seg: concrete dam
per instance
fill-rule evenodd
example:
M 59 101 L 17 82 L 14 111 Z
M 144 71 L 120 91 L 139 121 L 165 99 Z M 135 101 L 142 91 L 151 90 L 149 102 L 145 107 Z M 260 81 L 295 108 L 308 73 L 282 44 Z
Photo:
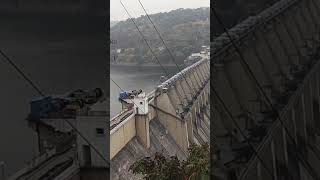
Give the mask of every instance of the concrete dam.
M 316 0 L 281 0 L 257 15 L 250 17 L 222 34 L 211 42 L 212 77 L 210 81 L 213 94 L 211 94 L 212 109 L 210 138 L 212 155 L 211 159 L 213 163 L 211 167 L 212 176 L 217 180 L 313 180 L 320 179 L 320 144 L 319 140 L 320 130 L 320 70 L 319 51 L 320 43 L 319 39 L 320 1 Z M 219 16 L 213 12 L 211 21 L 219 21 Z
M 108 159 L 109 153 L 109 134 L 108 136 L 109 117 L 107 109 L 107 103 L 100 87 L 90 91 L 78 90 L 63 95 L 38 97 L 32 100 L 30 104 L 31 111 L 27 119 L 29 126 L 37 133 L 38 155 L 32 159 L 22 168 L 14 174 L 7 178 L 9 180 L 43 180 L 47 179 L 58 180 L 71 180 L 90 179 L 95 180 L 108 179 L 109 175 L 109 163 Z
M 123 103 L 123 111 L 110 120 L 106 98 L 100 88 L 88 91 L 76 90 L 63 95 L 38 97 L 30 102 L 31 112 L 27 119 L 29 125 L 37 134 L 38 156 L 29 161 L 27 165 L 6 179 L 11 180 L 34 180 L 51 179 L 55 180 L 106 179 L 130 179 L 142 179 L 131 174 L 129 170 L 130 165 L 138 159 L 148 155 L 152 155 L 157 152 L 163 152 L 167 155 L 176 155 L 181 159 L 185 159 L 187 155 L 187 149 L 191 143 L 201 144 L 209 142 L 210 136 L 209 116 L 210 112 L 209 98 L 210 90 L 209 84 L 210 72 L 210 61 L 207 57 L 188 67 L 164 82 L 151 92 L 135 98 L 133 102 Z
M 125 104 L 122 112 L 111 120 L 110 129 L 110 157 L 111 161 L 110 172 L 110 178 L 123 180 L 132 179 L 141 179 L 141 177 L 135 176 L 129 171 L 129 166 L 136 161 L 146 156 L 152 156 L 157 152 L 162 152 L 166 155 L 171 156 L 175 155 L 182 160 L 186 158 L 188 148 L 191 143 L 202 144 L 209 142 L 210 138 L 210 66 L 210 62 L 209 58 L 204 58 L 183 70 L 158 86 L 155 90 L 139 99 L 133 104 L 142 105 L 138 108 L 126 108 Z

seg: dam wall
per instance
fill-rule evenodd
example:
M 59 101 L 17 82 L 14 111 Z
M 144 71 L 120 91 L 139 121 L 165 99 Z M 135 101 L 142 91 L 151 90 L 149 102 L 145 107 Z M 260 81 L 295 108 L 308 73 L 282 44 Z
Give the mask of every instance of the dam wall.
M 317 157 L 319 153 L 319 144 L 316 137 L 319 133 L 317 125 L 319 121 L 319 71 L 319 34 L 320 2 L 313 0 L 282 0 L 257 15 L 248 18 L 217 38 L 211 44 L 211 62 L 213 63 L 211 85 L 215 92 L 211 97 L 214 104 L 211 133 L 215 135 L 210 139 L 216 148 L 216 161 L 219 165 L 213 168 L 211 172 L 222 179 L 288 179 L 292 178 L 299 179 L 319 179 L 319 161 Z
M 111 179 L 124 179 L 131 176 L 133 180 L 142 178 L 132 175 L 129 169 L 130 165 L 140 158 L 147 156 L 152 156 L 157 152 L 162 152 L 167 156 L 172 156 L 177 155 L 179 159 L 186 159 L 188 152 L 188 148 L 191 143 L 203 144 L 209 141 L 209 109 L 210 79 L 209 59 L 206 58 L 188 67 L 161 84 L 153 91 L 147 95 L 148 99 L 148 113 L 144 115 L 132 113 L 130 110 L 125 110 L 111 120 L 110 139 L 110 145 L 111 149 L 110 153 L 111 165 Z M 205 110 L 207 115 L 201 115 Z

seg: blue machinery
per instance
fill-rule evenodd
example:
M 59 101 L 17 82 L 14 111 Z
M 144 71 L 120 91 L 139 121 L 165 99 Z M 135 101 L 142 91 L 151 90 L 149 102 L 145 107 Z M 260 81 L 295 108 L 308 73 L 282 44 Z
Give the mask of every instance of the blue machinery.
M 31 108 L 30 116 L 34 117 L 38 117 L 36 118 L 44 117 L 48 117 L 50 113 L 54 113 L 63 112 L 65 109 L 74 110 L 80 109 L 86 106 L 94 104 L 103 98 L 104 94 L 102 90 L 103 89 L 98 88 L 88 91 L 80 90 L 76 90 L 64 96 L 49 96 L 39 97 L 34 99 L 30 102 Z

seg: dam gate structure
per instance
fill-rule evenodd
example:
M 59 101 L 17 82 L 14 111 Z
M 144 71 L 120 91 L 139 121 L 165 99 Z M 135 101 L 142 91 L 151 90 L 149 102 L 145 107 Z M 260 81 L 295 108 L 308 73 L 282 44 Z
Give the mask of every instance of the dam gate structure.
M 319 38 L 320 2 L 316 0 L 281 0 L 259 14 L 252 16 L 228 30 L 211 42 L 211 85 L 212 91 L 211 98 L 212 106 L 210 138 L 213 164 L 211 168 L 211 173 L 216 179 L 235 180 L 303 180 L 308 179 L 313 180 L 320 179 L 319 138 L 319 121 L 320 84 Z M 219 20 L 219 16 L 214 13 L 212 19 Z

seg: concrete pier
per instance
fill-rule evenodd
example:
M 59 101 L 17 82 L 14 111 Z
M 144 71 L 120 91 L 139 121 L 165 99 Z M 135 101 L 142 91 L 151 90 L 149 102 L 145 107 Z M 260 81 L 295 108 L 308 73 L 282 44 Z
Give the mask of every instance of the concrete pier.
M 318 125 L 319 117 L 319 74 L 320 70 L 319 51 L 319 38 L 320 30 L 318 25 L 320 1 L 308 0 L 282 0 L 255 16 L 250 17 L 229 30 L 234 45 L 225 32 L 211 43 L 211 61 L 213 65 L 211 83 L 217 94 L 211 95 L 214 108 L 213 112 L 211 133 L 215 135 L 211 137 L 211 144 L 217 148 L 217 162 L 218 166 L 211 169 L 212 174 L 223 179 L 229 180 L 233 179 L 244 180 L 259 179 L 263 180 L 286 179 L 319 179 L 319 129 Z M 234 43 L 239 51 L 235 50 Z
M 163 152 L 169 156 L 176 155 L 181 159 L 185 159 L 188 152 L 188 148 L 191 143 L 195 143 L 202 144 L 208 142 L 210 137 L 209 128 L 210 130 L 209 113 L 203 115 L 205 111 L 209 112 L 210 86 L 209 58 L 206 58 L 188 67 L 161 84 L 152 92 L 148 94 L 148 111 L 147 115 L 134 114 L 124 119 L 125 115 L 121 115 L 117 116 L 111 120 L 111 124 L 118 124 L 111 127 L 110 131 L 111 149 L 110 153 L 111 165 L 111 179 L 126 179 L 129 177 L 132 179 L 140 179 L 140 177 L 133 176 L 129 170 L 130 165 L 140 158 L 144 156 L 152 155 L 156 152 Z M 198 114 L 202 114 L 201 118 Z

